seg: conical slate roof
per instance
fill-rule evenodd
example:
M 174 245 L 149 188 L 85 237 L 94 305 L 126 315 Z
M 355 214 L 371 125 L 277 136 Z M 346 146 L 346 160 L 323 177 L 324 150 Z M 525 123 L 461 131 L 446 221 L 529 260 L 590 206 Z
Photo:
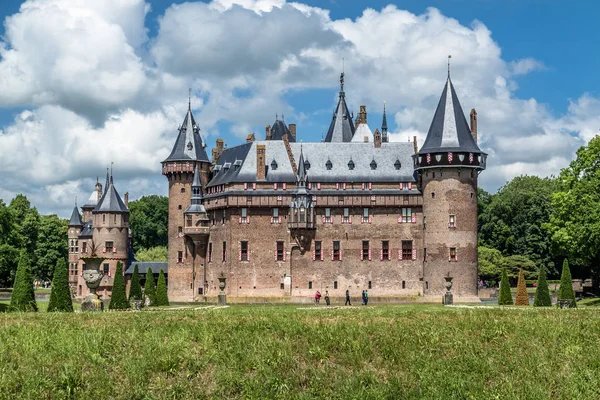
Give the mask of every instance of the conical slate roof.
M 387 120 L 386 113 L 386 107 L 384 102 L 383 116 L 381 129 L 383 134 L 386 135 L 388 130 Z
M 343 89 L 344 79 L 344 73 L 342 73 L 340 79 L 340 88 L 338 104 L 335 111 L 327 134 L 324 142 L 351 142 L 355 130 L 353 122 L 345 100 L 345 94 Z
M 482 153 L 472 135 L 453 86 L 449 76 L 448 77 L 426 139 L 418 154 L 442 152 L 463 152 Z
M 210 162 L 204 147 L 203 142 L 199 133 L 199 129 L 195 121 L 191 111 L 191 106 L 189 106 L 185 118 L 181 127 L 176 141 L 171 153 L 165 161 L 188 161 L 193 160 L 197 161 Z
M 283 121 L 277 119 L 273 125 L 271 129 L 271 140 L 283 140 L 283 137 L 286 133 L 288 136 L 288 141 L 293 142 L 295 142 L 295 138 L 290 133 L 289 129 Z
M 111 176 L 110 182 L 102 197 L 92 212 L 95 213 L 110 212 L 123 213 L 128 213 L 129 211 L 126 205 L 125 205 L 113 184 L 112 178 Z
M 69 221 L 68 226 L 80 227 L 84 225 L 81 219 L 81 215 L 79 213 L 77 206 L 75 206 L 72 213 L 71 217 Z
M 298 162 L 298 181 L 301 182 L 306 183 L 307 176 L 305 160 L 304 159 L 302 148 L 301 147 L 301 152 L 299 161 Z

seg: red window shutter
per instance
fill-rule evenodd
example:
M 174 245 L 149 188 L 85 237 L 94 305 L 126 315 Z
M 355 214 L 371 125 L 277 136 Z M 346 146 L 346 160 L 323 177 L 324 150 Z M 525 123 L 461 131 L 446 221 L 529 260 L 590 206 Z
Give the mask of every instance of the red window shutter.
M 362 248 L 360 250 L 360 260 L 363 261 L 364 259 L 364 254 Z
M 412 223 L 416 223 L 416 214 L 413 213 L 411 216 L 411 221 Z
M 343 190 L 346 190 L 346 183 L 343 183 Z
M 344 218 L 342 215 L 341 220 L 341 224 L 342 224 L 346 223 L 344 222 Z
M 286 251 L 284 246 L 283 253 L 283 260 L 285 263 L 286 259 Z
M 274 190 L 277 190 L 277 183 L 274 183 L 273 186 L 274 186 Z
M 255 190 L 256 190 L 256 183 L 252 183 L 252 189 Z
M 402 250 L 401 247 L 398 251 L 398 260 L 402 260 Z
M 239 254 L 239 261 L 242 261 L 242 251 L 240 247 Z
M 274 222 L 274 218 L 272 216 L 271 218 L 271 224 L 275 223 Z
M 399 184 L 399 190 L 402 190 L 402 185 L 403 185 L 401 181 Z
M 326 218 L 325 216 L 322 216 L 322 223 L 325 224 Z
M 408 190 L 412 190 L 412 182 L 408 182 Z
M 397 217 L 397 221 L 398 223 L 402 223 L 402 216 L 398 216 L 400 217 Z
M 323 248 L 321 249 L 320 260 L 323 261 L 324 259 L 324 250 Z
M 320 190 L 321 188 L 321 183 L 317 183 L 317 190 Z
M 368 185 L 370 191 L 371 189 L 372 191 L 372 184 L 370 181 Z
M 449 253 L 448 257 L 448 261 L 451 261 L 451 257 Z
M 281 218 L 283 217 L 279 216 L 278 219 L 278 223 L 281 223 Z
M 110 278 L 111 276 L 111 272 L 109 268 L 108 275 Z
M 333 262 L 334 258 L 334 251 L 332 246 L 331 253 L 331 259 Z
M 248 188 L 248 183 L 244 183 L 244 190 L 247 190 Z
M 275 249 L 274 254 L 274 260 L 277 261 L 277 249 Z
M 372 221 L 372 217 L 373 216 L 369 215 L 368 220 L 369 223 L 373 222 Z
M 373 260 L 372 259 L 372 249 L 370 248 L 369 247 L 368 256 L 369 261 Z
M 361 184 L 362 190 L 365 190 L 365 184 L 363 183 Z
M 309 190 L 312 189 L 312 183 L 309 182 L 308 184 L 308 188 Z
M 330 220 L 333 225 L 334 222 L 334 215 L 331 215 Z
M 113 249 L 113 253 L 116 253 L 117 252 L 117 248 L 115 246 Z
M 313 247 L 312 256 L 312 260 L 315 261 L 316 259 L 316 250 L 314 246 Z
M 106 253 L 106 247 L 103 247 L 103 253 Z
M 380 249 L 380 260 L 383 261 L 383 249 Z
M 249 216 L 247 216 L 246 219 L 246 223 L 249 224 Z
M 242 222 L 242 218 L 240 215 L 239 220 L 240 225 Z
M 339 190 L 339 183 L 336 183 L 336 190 Z
M 456 252 L 455 257 L 455 261 L 458 261 L 458 255 Z
M 248 245 L 247 254 L 247 261 L 250 261 L 250 252 L 249 247 Z
M 352 217 L 353 216 L 349 215 L 349 219 L 347 220 L 349 220 L 349 224 L 352 224 Z
M 283 185 L 283 190 L 286 190 L 287 185 L 286 182 L 283 182 L 282 187 Z
M 417 258 L 417 249 L 413 247 L 412 252 L 412 260 L 416 260 Z

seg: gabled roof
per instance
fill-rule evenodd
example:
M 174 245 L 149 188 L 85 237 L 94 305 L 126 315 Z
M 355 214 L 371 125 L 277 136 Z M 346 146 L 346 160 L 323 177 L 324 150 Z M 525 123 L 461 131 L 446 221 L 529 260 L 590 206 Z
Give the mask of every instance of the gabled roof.
M 189 161 L 191 160 L 209 162 L 209 160 L 201 137 L 199 133 L 199 129 L 192 114 L 190 106 L 180 129 L 174 146 L 171 153 L 165 161 Z
M 129 211 L 126 205 L 125 205 L 113 184 L 112 178 L 111 176 L 110 182 L 107 188 L 102 197 L 95 208 L 94 207 L 93 213 L 111 212 L 122 213 L 128 213 Z
M 83 228 L 79 236 L 81 238 L 91 238 L 93 234 L 93 222 L 91 219 L 83 225 Z
M 81 221 L 81 216 L 79 213 L 77 206 L 75 206 L 72 213 L 71 217 L 69 221 L 68 226 L 72 226 L 79 227 L 83 226 L 82 219 Z
M 141 276 L 147 273 L 148 269 L 152 269 L 153 275 L 159 275 L 161 269 L 163 269 L 164 274 L 167 275 L 168 273 L 168 262 L 145 262 L 133 261 L 130 265 L 125 272 L 125 275 L 132 275 L 137 264 L 138 268 L 138 272 Z
M 351 141 L 352 142 L 357 142 L 362 143 L 369 142 L 373 143 L 373 133 L 366 122 L 357 125 L 356 128 L 354 135 Z
M 449 76 L 443 91 L 425 141 L 418 154 L 441 152 L 463 152 L 482 153 L 472 135 L 453 86 Z
M 332 120 L 326 137 L 324 142 L 351 142 L 355 130 L 353 122 L 345 100 L 345 94 L 343 89 L 344 73 L 342 73 L 340 79 L 340 88 L 338 104 L 332 118 Z
M 283 121 L 276 119 L 271 129 L 271 139 L 269 140 L 283 140 L 283 137 L 286 133 L 288 136 L 288 141 L 293 142 L 295 142 L 295 139 L 291 134 L 288 127 Z

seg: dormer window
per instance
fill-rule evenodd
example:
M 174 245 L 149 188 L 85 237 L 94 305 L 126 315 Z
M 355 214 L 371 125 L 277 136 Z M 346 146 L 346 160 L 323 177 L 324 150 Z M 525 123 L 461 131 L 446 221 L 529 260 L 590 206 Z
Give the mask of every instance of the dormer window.
M 187 147 L 188 150 L 192 150 L 193 148 L 193 146 L 191 142 L 192 141 L 188 142 Z
M 377 168 L 377 164 L 375 160 L 373 159 L 370 164 L 370 166 L 372 170 L 376 170 Z
M 331 170 L 332 168 L 332 163 L 328 158 L 328 161 L 326 163 L 326 168 L 327 170 Z
M 308 171 L 310 168 L 310 163 L 307 159 L 305 162 L 305 169 Z
M 273 170 L 277 170 L 278 166 L 277 162 L 274 159 L 271 164 L 271 169 Z
M 394 166 L 396 170 L 400 170 L 401 166 L 401 162 L 397 159 L 395 163 L 394 162 Z
M 354 170 L 355 166 L 355 164 L 352 159 L 348 162 L 348 166 L 349 170 Z

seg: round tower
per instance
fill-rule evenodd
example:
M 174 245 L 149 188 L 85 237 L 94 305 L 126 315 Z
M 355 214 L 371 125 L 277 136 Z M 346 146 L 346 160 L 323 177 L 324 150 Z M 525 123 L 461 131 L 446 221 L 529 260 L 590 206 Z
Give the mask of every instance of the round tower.
M 424 144 L 413 157 L 423 197 L 424 235 L 423 291 L 425 296 L 442 297 L 445 292 L 445 277 L 449 275 L 454 278 L 452 292 L 456 299 L 464 301 L 478 301 L 478 261 L 477 244 L 478 240 L 477 221 L 478 216 L 477 197 L 477 186 L 478 174 L 485 169 L 487 155 L 480 150 L 467 123 L 449 76 Z
M 79 236 L 83 227 L 83 223 L 76 203 L 68 224 L 68 242 L 69 246 L 68 257 L 69 284 L 72 291 L 73 292 L 77 286 L 78 276 L 78 268 L 80 249 Z

